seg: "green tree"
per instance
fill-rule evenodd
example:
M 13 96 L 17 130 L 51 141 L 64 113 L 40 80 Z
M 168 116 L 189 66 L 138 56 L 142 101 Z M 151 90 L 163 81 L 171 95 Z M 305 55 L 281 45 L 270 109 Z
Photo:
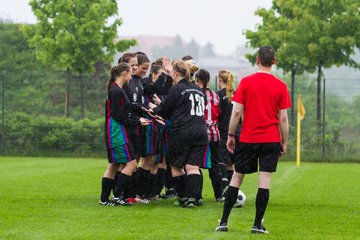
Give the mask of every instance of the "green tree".
M 322 0 L 273 0 L 273 6 L 270 10 L 262 9 L 257 10 L 256 14 L 263 18 L 263 23 L 257 27 L 257 32 L 246 31 L 246 36 L 250 41 L 250 46 L 257 47 L 267 44 L 272 45 L 276 49 L 276 53 L 278 60 L 278 66 L 286 72 L 291 72 L 292 77 L 291 86 L 292 99 L 294 103 L 294 97 L 295 75 L 306 71 L 313 72 L 317 68 L 317 89 L 316 108 L 318 125 L 320 125 L 321 115 L 321 78 L 323 74 L 323 68 L 342 65 L 357 66 L 356 62 L 350 58 L 354 53 L 355 48 L 359 46 L 359 33 L 353 30 L 359 28 L 359 0 L 342 0 L 338 1 Z M 255 56 L 248 56 L 250 61 L 254 62 Z M 294 115 L 294 110 L 292 109 L 291 119 L 293 123 Z
M 39 0 L 31 0 L 30 5 L 37 19 L 37 24 L 31 27 L 24 27 L 25 31 L 30 38 L 30 45 L 36 49 L 38 59 L 45 63 L 57 65 L 68 72 L 68 76 L 66 84 L 65 109 L 65 116 L 69 116 L 70 82 L 70 73 L 76 74 L 80 85 L 80 118 L 84 117 L 85 106 L 84 95 L 84 81 L 83 77 L 85 73 L 93 73 L 95 70 L 95 64 L 100 61 L 109 63 L 112 62 L 116 50 L 123 51 L 137 43 L 133 40 L 124 40 L 116 41 L 117 37 L 117 27 L 122 24 L 121 19 L 117 17 L 118 8 L 115 0 L 90 0 L 86 1 L 78 0 L 59 1 Z

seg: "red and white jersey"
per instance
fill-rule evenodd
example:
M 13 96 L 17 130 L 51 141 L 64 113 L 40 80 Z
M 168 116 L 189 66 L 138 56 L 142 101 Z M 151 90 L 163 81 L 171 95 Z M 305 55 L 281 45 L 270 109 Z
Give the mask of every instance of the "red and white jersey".
M 206 100 L 205 111 L 204 113 L 207 125 L 207 130 L 208 134 L 209 142 L 212 141 L 216 142 L 220 140 L 220 135 L 218 127 L 218 119 L 220 112 L 220 106 L 219 108 L 220 103 L 220 99 L 217 93 L 207 88 L 206 91 Z

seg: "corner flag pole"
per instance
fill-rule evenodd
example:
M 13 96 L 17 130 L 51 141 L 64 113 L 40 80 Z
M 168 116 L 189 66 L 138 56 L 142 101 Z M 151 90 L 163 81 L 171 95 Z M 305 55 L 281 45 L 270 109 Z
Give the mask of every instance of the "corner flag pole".
M 296 150 L 297 148 L 296 161 L 296 165 L 299 166 L 300 166 L 300 151 L 301 135 L 301 118 L 300 120 L 301 116 L 299 111 L 298 110 L 297 117 L 297 146 Z
M 297 120 L 297 148 L 296 161 L 296 165 L 299 166 L 300 166 L 300 154 L 301 148 L 300 150 L 301 138 L 301 120 L 304 118 L 305 114 L 305 109 L 303 104 L 302 101 L 301 97 L 299 95 L 298 99 L 298 103 Z

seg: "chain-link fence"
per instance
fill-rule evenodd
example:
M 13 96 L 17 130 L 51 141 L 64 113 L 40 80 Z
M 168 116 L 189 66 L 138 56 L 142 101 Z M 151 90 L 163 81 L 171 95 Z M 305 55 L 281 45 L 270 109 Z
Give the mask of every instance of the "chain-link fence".
M 106 97 L 107 72 L 101 74 L 82 74 L 83 88 L 81 88 L 79 75 L 71 75 L 64 72 L 42 72 L 0 73 L 1 114 L 0 155 L 72 156 L 105 156 L 105 151 L 103 135 L 104 113 L 104 104 Z M 301 76 L 296 80 L 295 91 L 295 99 L 301 94 L 306 111 L 306 115 L 302 123 L 302 160 L 337 161 L 359 161 L 360 151 L 360 79 L 334 79 L 328 78 L 321 84 L 321 119 L 316 119 L 317 105 L 317 87 L 315 79 L 310 76 Z M 296 129 L 294 123 L 290 128 L 290 141 L 287 159 L 294 160 L 296 152 Z M 295 100 L 293 104 L 296 118 L 297 104 Z M 290 89 L 288 78 L 284 77 Z M 213 81 L 211 85 L 215 90 L 215 85 Z M 296 119 L 290 122 L 296 123 Z M 69 117 L 64 117 L 65 113 Z

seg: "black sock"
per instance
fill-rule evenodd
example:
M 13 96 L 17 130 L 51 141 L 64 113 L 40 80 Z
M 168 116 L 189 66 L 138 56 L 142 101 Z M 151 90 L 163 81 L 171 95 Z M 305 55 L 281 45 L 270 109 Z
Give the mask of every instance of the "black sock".
M 234 171 L 232 170 L 227 170 L 228 183 L 230 184 L 233 174 Z
M 222 186 L 223 190 L 229 183 L 228 178 L 228 173 L 226 169 L 226 166 L 223 164 L 219 164 L 220 171 L 221 171 L 222 182 Z
M 187 197 L 186 192 L 186 177 L 185 175 L 181 175 L 183 176 L 173 177 L 174 186 L 179 198 L 182 199 L 186 198 Z
M 121 172 L 117 171 L 114 179 L 115 182 L 113 186 L 112 191 L 114 192 L 118 177 Z
M 215 198 L 221 198 L 222 196 L 223 189 L 222 186 L 222 181 L 220 169 L 218 165 L 213 165 L 212 168 L 209 169 L 209 174 L 214 192 L 214 193 Z
M 229 187 L 226 194 L 224 206 L 223 213 L 220 224 L 227 223 L 228 219 L 228 218 L 233 207 L 237 200 L 237 199 L 239 188 L 233 187 L 234 186 L 229 186 Z
M 191 174 L 186 177 L 186 191 L 189 201 L 193 201 L 195 202 L 197 198 L 198 195 L 199 197 L 199 192 L 201 188 L 201 175 L 199 174 Z
M 111 192 L 115 185 L 115 180 L 113 179 L 103 177 L 102 180 L 102 186 L 101 199 L 100 197 L 101 202 L 105 202 L 109 200 L 109 197 Z
M 261 222 L 265 213 L 269 198 L 269 189 L 258 188 L 258 190 L 256 198 L 256 214 L 254 224 L 255 227 L 256 225 L 259 229 L 261 226 Z
M 203 175 L 201 169 L 199 169 L 200 173 L 200 190 L 198 192 L 197 200 L 202 199 L 203 184 Z
M 172 177 L 171 168 L 170 166 L 167 166 L 166 173 L 166 179 L 165 186 L 167 190 L 169 190 L 173 188 L 174 188 L 174 182 Z
M 117 182 L 114 193 L 114 197 L 119 198 L 124 198 L 125 190 L 126 186 L 130 183 L 131 179 L 131 176 L 126 175 L 120 172 L 117 181 Z
M 137 171 L 138 172 L 137 177 L 137 195 L 141 196 L 139 197 L 144 197 L 146 192 L 146 187 L 148 175 L 148 171 L 140 167 L 139 167 Z
M 157 174 L 156 191 L 156 195 L 160 195 L 162 190 L 165 185 L 166 179 L 166 169 L 159 168 Z
M 137 185 L 137 177 L 138 173 L 137 171 L 133 173 L 131 177 L 131 180 L 127 187 L 126 194 L 126 198 L 135 198 L 136 196 L 138 183 Z
M 153 174 L 151 172 L 149 176 L 150 177 L 149 186 L 148 193 L 149 197 L 154 197 L 156 195 L 155 191 L 156 193 L 156 188 L 157 174 Z

